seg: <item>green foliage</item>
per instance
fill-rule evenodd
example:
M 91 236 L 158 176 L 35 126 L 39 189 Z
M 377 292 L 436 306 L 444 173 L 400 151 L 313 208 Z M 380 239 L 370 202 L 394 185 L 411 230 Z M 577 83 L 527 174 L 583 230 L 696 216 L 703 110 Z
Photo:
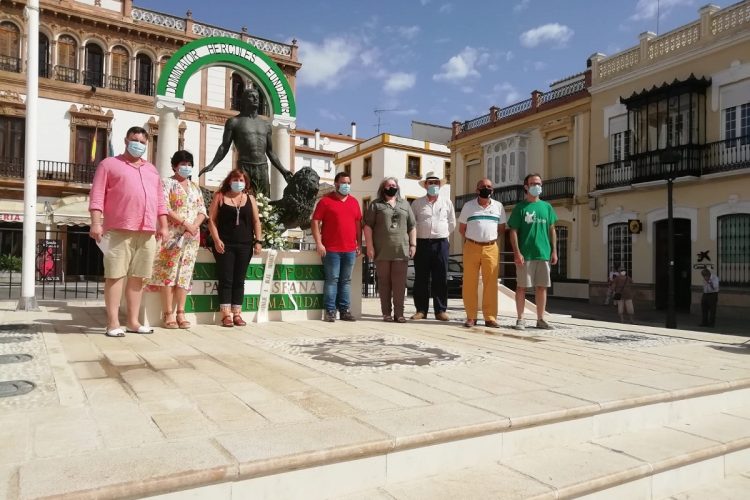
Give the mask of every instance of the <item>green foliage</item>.
M 22 261 L 19 257 L 11 255 L 0 255 L 0 271 L 4 271 L 21 272 L 22 265 Z

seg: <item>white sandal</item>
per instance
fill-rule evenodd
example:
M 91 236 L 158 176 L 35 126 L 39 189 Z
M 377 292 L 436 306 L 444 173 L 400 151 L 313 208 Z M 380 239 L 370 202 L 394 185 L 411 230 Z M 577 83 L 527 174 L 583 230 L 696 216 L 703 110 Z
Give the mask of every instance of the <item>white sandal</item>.
M 126 328 L 126 332 L 130 333 L 147 334 L 152 334 L 154 330 L 148 327 L 141 325 L 136 329 Z
M 125 335 L 125 330 L 121 327 L 116 327 L 118 328 L 108 329 L 105 331 L 105 335 L 109 337 L 124 337 Z

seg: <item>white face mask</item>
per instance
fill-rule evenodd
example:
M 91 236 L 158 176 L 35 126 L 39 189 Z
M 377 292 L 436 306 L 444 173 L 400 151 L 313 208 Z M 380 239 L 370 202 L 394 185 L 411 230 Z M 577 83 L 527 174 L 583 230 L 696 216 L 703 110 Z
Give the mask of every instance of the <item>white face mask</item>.
M 127 152 L 132 156 L 136 158 L 141 158 L 146 151 L 147 148 L 146 145 L 138 141 L 128 141 L 127 148 Z
M 533 185 L 529 187 L 528 191 L 531 196 L 538 197 L 542 192 L 542 187 L 538 185 Z
M 628 273 L 626 271 L 620 271 L 620 275 L 624 276 Z

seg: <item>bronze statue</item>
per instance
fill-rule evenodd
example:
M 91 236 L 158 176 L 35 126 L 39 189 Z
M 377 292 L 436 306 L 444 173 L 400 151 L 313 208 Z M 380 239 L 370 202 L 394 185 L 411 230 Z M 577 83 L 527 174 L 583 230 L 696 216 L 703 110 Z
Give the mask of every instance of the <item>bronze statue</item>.
M 199 172 L 199 177 L 210 171 L 222 161 L 234 142 L 239 154 L 237 166 L 245 171 L 253 184 L 256 193 L 262 193 L 270 199 L 270 186 L 266 156 L 284 177 L 287 183 L 281 199 L 272 202 L 278 211 L 281 224 L 288 229 L 299 227 L 303 229 L 309 228 L 319 186 L 319 176 L 311 167 L 304 167 L 292 175 L 290 171 L 284 168 L 273 150 L 272 141 L 272 125 L 267 121 L 258 117 L 259 90 L 250 84 L 243 91 L 241 97 L 240 114 L 227 120 L 224 129 L 223 140 L 212 162 Z M 211 200 L 212 193 L 206 189 L 202 188 L 207 207 Z
M 210 164 L 200 171 L 199 177 L 214 169 L 216 165 L 222 161 L 234 143 L 239 154 L 237 166 L 245 171 L 253 184 L 256 193 L 261 193 L 270 198 L 270 184 L 266 156 L 272 165 L 281 173 L 288 183 L 292 176 L 288 169 L 284 168 L 273 150 L 272 139 L 272 125 L 267 121 L 258 117 L 258 109 L 260 102 L 258 89 L 253 86 L 247 86 L 242 92 L 240 100 L 240 114 L 228 119 L 225 124 L 222 142 Z

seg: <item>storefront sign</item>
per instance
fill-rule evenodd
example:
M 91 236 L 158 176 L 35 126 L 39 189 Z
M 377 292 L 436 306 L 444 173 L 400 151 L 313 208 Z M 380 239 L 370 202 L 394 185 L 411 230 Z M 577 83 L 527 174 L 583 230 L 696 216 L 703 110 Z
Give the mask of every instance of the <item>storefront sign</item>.
M 3 222 L 23 222 L 24 218 L 23 214 L 5 213 L 0 213 L 0 221 Z

